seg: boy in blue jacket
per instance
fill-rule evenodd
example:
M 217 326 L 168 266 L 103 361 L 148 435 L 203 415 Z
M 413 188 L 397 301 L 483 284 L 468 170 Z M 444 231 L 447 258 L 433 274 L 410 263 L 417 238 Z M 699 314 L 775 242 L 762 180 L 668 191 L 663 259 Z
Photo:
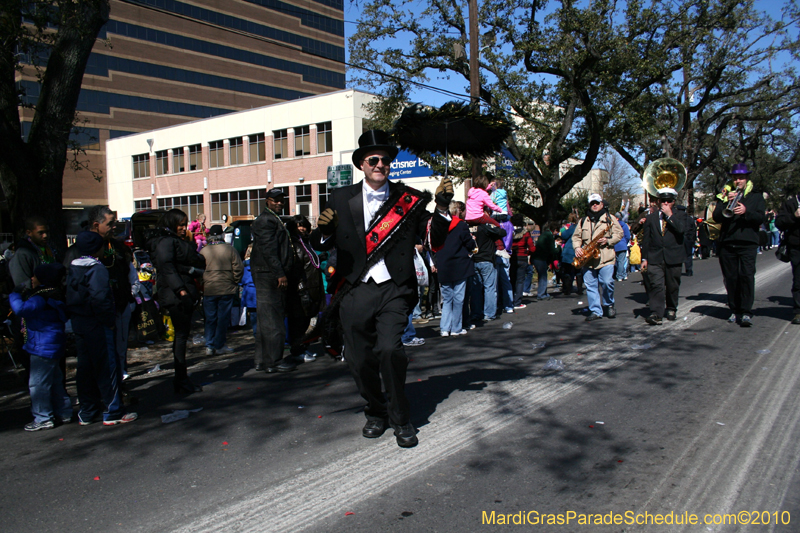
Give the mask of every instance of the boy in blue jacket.
M 15 314 L 22 319 L 24 342 L 23 349 L 31 356 L 29 386 L 34 421 L 24 426 L 25 431 L 35 431 L 54 428 L 54 417 L 62 423 L 71 423 L 73 414 L 71 400 L 64 389 L 61 369 L 59 365 L 60 359 L 65 356 L 65 325 L 67 318 L 62 285 L 65 269 L 60 263 L 44 263 L 37 266 L 31 279 L 31 288 L 27 288 L 21 283 L 9 297 L 11 307 Z
M 84 231 L 78 234 L 76 245 L 81 256 L 71 262 L 67 278 L 66 304 L 71 316 L 72 327 L 76 336 L 77 358 L 76 384 L 80 407 L 78 415 L 79 424 L 83 426 L 94 423 L 96 414 L 103 410 L 103 424 L 108 426 L 135 421 L 139 416 L 135 413 L 125 413 L 120 387 L 122 376 L 116 354 L 109 355 L 108 346 L 114 346 L 115 306 L 107 269 L 98 259 L 103 252 L 105 241 L 97 232 Z

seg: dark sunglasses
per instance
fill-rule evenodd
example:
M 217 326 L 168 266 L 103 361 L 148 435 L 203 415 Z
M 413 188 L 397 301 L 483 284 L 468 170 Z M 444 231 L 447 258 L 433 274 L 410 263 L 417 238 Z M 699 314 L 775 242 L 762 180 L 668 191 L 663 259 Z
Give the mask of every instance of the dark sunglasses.
M 377 166 L 378 162 L 381 161 L 385 166 L 389 166 L 392 162 L 392 158 L 385 156 L 381 157 L 377 156 L 373 156 L 363 160 L 368 163 L 369 166 L 373 167 Z

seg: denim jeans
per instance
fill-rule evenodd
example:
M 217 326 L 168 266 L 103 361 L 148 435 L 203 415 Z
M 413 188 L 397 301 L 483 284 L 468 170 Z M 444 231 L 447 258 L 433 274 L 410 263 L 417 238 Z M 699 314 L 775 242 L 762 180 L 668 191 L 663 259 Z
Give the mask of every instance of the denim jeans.
M 103 410 L 103 420 L 113 420 L 121 418 L 125 413 L 120 387 L 121 371 L 117 362 L 116 354 L 109 351 L 109 346 L 115 346 L 115 332 L 91 318 L 73 316 L 72 321 L 76 339 L 77 358 L 76 383 L 80 406 L 79 417 L 85 421 L 91 420 L 98 411 Z
M 45 422 L 54 417 L 54 412 L 60 418 L 68 418 L 72 416 L 72 406 L 71 401 L 64 388 L 62 381 L 62 374 L 59 363 L 60 358 L 52 359 L 31 354 L 30 361 L 30 369 L 29 386 L 31 401 L 31 409 L 35 422 L 40 423 Z
M 416 335 L 416 331 L 414 326 L 412 323 L 413 312 L 412 315 L 409 315 L 408 322 L 406 328 L 403 333 L 400 340 L 404 343 L 410 342 Z
M 610 264 L 598 269 L 583 268 L 583 279 L 586 291 L 590 312 L 603 317 L 603 307 L 614 306 L 614 276 L 615 264 Z M 600 292 L 602 289 L 602 299 Z
M 513 309 L 513 290 L 510 278 L 510 260 L 499 256 L 495 256 L 495 263 L 497 274 L 498 306 L 499 304 L 503 310 Z
M 615 274 L 615 278 L 620 281 L 627 277 L 628 267 L 628 262 L 627 251 L 616 251 Z
M 459 333 L 462 329 L 462 310 L 466 288 L 467 280 L 462 280 L 458 282 L 441 283 L 441 289 L 443 298 L 442 313 L 440 324 L 440 332 Z
M 548 266 L 546 260 L 534 259 L 533 264 L 537 272 L 538 279 L 537 298 L 540 299 L 547 297 L 548 274 L 547 276 Z
M 530 294 L 532 289 L 532 278 L 534 267 L 532 264 L 528 264 L 525 271 L 524 284 L 523 289 L 523 293 Z
M 528 256 L 516 256 L 511 258 L 511 278 L 514 285 L 513 300 L 513 306 L 519 306 L 521 303 L 525 277 L 529 259 Z
M 472 320 L 473 322 L 483 319 L 489 320 L 495 317 L 497 310 L 497 272 L 494 266 L 490 261 L 474 263 L 475 273 L 472 278 L 471 289 L 471 299 Z
M 231 311 L 235 297 L 232 293 L 232 295 L 204 296 L 203 301 L 203 305 L 205 316 L 205 344 L 207 348 L 220 349 L 226 344 L 227 332 L 230 321 Z
M 780 242 L 780 230 L 776 230 L 771 232 L 771 245 L 774 246 L 779 246 Z

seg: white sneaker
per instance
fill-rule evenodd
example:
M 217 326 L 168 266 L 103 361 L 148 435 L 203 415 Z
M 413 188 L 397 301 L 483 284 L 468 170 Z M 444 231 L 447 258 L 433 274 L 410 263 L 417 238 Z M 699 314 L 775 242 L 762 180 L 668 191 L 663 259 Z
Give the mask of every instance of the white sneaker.
M 441 337 L 449 337 L 450 335 L 450 333 L 446 331 L 442 331 L 440 334 Z
M 468 334 L 466 329 L 462 329 L 461 331 L 457 332 L 453 332 L 449 335 L 453 336 L 456 336 Z
M 216 354 L 216 353 L 215 349 L 210 347 L 206 347 L 206 351 L 205 352 L 207 356 L 212 356 Z
M 317 356 L 313 353 L 307 350 L 302 354 L 301 355 L 301 356 L 305 362 L 311 362 L 315 361 Z
M 737 322 L 737 318 L 736 314 L 732 314 L 729 318 L 728 321 L 729 323 L 733 323 Z

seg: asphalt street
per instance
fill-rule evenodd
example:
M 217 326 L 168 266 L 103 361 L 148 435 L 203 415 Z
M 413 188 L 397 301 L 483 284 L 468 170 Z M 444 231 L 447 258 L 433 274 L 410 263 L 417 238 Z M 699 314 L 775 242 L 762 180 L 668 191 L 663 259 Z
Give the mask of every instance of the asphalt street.
M 318 531 L 322 532 L 523 530 L 530 531 L 800 531 L 800 393 L 800 326 L 791 326 L 791 270 L 768 251 L 759 256 L 754 328 L 730 324 L 717 260 L 695 261 L 695 276 L 683 278 L 678 320 L 659 327 L 645 325 L 646 298 L 637 273 L 616 286 L 618 318 L 584 323 L 585 296 L 560 297 L 533 305 L 455 338 L 439 338 L 435 322 L 418 328 L 426 346 L 406 349 L 411 361 L 406 385 L 421 443 L 414 449 L 400 449 L 389 431 L 380 439 L 362 439 L 363 403 L 344 365 L 324 356 L 290 374 L 257 374 L 252 368 L 251 343 L 226 360 L 195 366 L 192 378 L 207 385 L 201 394 L 175 396 L 168 372 L 135 380 L 140 421 L 115 427 L 69 425 L 29 434 L 20 429 L 30 418 L 26 405 L 0 411 L 0 505 L 3 531 Z M 175 409 L 199 409 L 186 419 L 166 424 L 160 418 Z M 637 525 L 643 516 L 671 515 L 672 525 Z M 585 526 L 577 520 L 588 517 L 635 522 Z M 548 372 L 541 369 L 551 356 L 564 362 L 564 371 Z M 697 516 L 696 525 L 675 525 L 675 517 Z M 546 525 L 546 514 L 559 515 L 570 523 Z M 527 525 L 513 525 L 519 516 Z

